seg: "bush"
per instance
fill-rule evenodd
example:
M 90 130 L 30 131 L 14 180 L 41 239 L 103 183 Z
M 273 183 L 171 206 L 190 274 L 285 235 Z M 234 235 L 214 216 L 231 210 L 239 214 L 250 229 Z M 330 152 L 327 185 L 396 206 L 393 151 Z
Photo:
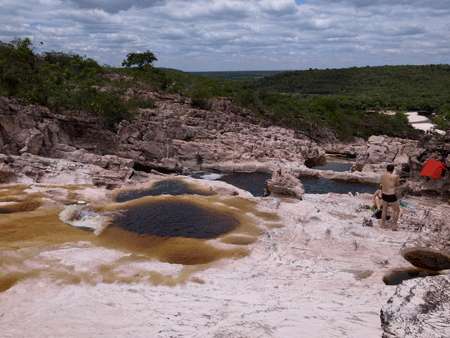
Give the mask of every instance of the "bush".
M 206 110 L 210 110 L 212 109 L 212 105 L 209 99 L 200 97 L 195 97 L 190 100 L 192 100 L 191 105 L 194 109 L 195 108 Z
M 200 89 L 202 90 L 198 90 L 191 93 L 191 101 L 192 99 L 191 105 L 193 108 L 197 108 L 205 110 L 211 110 L 212 106 L 211 102 L 210 101 L 208 92 L 204 89 Z

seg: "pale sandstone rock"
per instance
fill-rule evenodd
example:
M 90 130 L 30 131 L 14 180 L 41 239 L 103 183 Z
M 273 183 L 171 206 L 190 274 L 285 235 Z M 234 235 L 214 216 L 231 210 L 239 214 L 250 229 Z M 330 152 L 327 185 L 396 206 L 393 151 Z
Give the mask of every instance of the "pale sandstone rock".
M 112 162 L 111 170 L 105 169 L 100 166 L 62 159 L 58 159 L 46 158 L 24 152 L 21 156 L 11 156 L 7 157 L 7 163 L 3 163 L 2 171 L 7 172 L 13 172 L 16 174 L 8 181 L 12 183 L 20 183 L 29 184 L 33 183 L 76 184 L 92 184 L 102 186 L 122 184 L 126 180 L 130 178 L 133 172 L 129 160 L 125 160 L 121 163 L 117 161 L 116 165 Z
M 164 169 L 175 172 L 176 171 L 181 171 L 182 167 L 179 162 L 175 159 L 171 158 L 163 158 L 161 161 L 161 167 Z
M 190 182 L 196 182 L 217 191 L 238 191 L 239 199 L 244 198 L 258 204 L 258 211 L 276 213 L 283 228 L 267 228 L 261 223 L 262 234 L 255 243 L 247 245 L 252 253 L 241 259 L 221 260 L 202 267 L 171 264 L 155 261 L 124 259 L 127 252 L 96 246 L 89 242 L 68 243 L 58 246 L 44 247 L 40 241 L 38 246 L 11 252 L 0 251 L 8 268 L 14 268 L 14 261 L 26 260 L 24 264 L 18 264 L 24 273 L 37 274 L 41 277 L 21 281 L 0 294 L 2 309 L 0 324 L 4 336 L 38 337 L 56 335 L 71 337 L 79 336 L 80 329 L 89 337 L 118 336 L 148 337 L 155 333 L 186 337 L 241 336 L 253 338 L 269 335 L 276 338 L 304 336 L 321 337 L 342 336 L 354 338 L 382 336 L 380 310 L 394 293 L 395 287 L 384 285 L 381 278 L 392 269 L 411 266 L 398 254 L 404 246 L 417 240 L 425 242 L 431 233 L 427 231 L 416 232 L 410 218 L 405 218 L 403 209 L 399 220 L 400 232 L 381 231 L 376 220 L 373 228 L 362 228 L 362 219 L 370 216 L 371 195 L 365 194 L 355 197 L 335 194 L 321 195 L 304 195 L 302 201 L 279 199 L 278 207 L 272 208 L 266 201 L 219 181 L 205 181 L 185 178 Z M 153 285 L 145 280 L 131 284 L 115 282 L 110 278 L 110 272 L 119 271 L 121 276 L 155 275 L 174 279 L 191 270 L 195 271 L 187 281 L 173 286 Z M 38 274 L 43 267 L 55 272 L 54 276 L 63 271 L 68 271 L 76 279 L 81 274 L 92 277 L 92 283 L 68 284 Z M 429 209 L 434 214 L 438 208 L 430 201 L 419 199 L 412 201 L 419 214 Z M 96 195 L 99 200 L 105 188 L 82 189 L 83 199 Z M 34 186 L 32 190 L 45 192 L 49 188 Z M 420 299 L 412 299 L 412 303 L 420 304 Z M 432 219 L 423 226 L 431 226 Z
M 291 196 L 301 200 L 305 192 L 303 185 L 300 180 L 295 177 L 289 172 L 285 172 L 280 169 L 272 174 L 272 178 L 266 181 L 266 188 L 269 195 L 276 196 L 282 195 Z
M 376 136 L 374 135 L 369 137 L 368 142 L 371 143 L 375 145 L 380 145 L 385 141 L 385 137 L 383 136 Z
M 400 165 L 404 163 L 406 164 L 409 163 L 409 156 L 407 154 L 403 154 L 399 156 L 396 156 L 393 162 L 394 164 L 398 164 Z

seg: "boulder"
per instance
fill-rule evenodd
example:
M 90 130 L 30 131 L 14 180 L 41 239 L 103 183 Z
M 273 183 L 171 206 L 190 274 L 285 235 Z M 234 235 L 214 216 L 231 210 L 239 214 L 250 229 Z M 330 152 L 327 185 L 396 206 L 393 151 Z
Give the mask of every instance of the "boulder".
M 373 136 L 369 137 L 368 142 L 375 145 L 381 145 L 385 141 L 385 137 L 383 136 L 379 136 L 371 135 Z
M 395 293 L 382 308 L 380 314 L 381 324 L 383 331 L 382 338 L 440 338 L 449 336 L 450 318 L 448 315 L 450 312 L 450 276 L 446 275 L 439 276 L 431 276 L 423 278 L 417 278 L 404 281 L 397 287 Z
M 305 165 L 309 167 L 322 166 L 326 164 L 327 162 L 325 155 L 325 151 L 321 148 L 312 146 L 313 147 L 304 147 L 301 152 L 303 157 L 305 161 Z
M 379 163 L 385 160 L 387 156 L 386 155 L 387 147 L 376 144 L 371 144 L 367 150 L 366 159 L 366 163 L 370 164 L 375 163 Z
M 283 171 L 280 169 L 272 174 L 272 178 L 266 181 L 266 185 L 267 195 L 280 196 L 292 196 L 296 198 L 301 200 L 305 192 L 303 185 L 300 180 L 293 176 L 291 173 Z
M 182 170 L 182 166 L 180 164 L 176 159 L 172 158 L 163 158 L 161 161 L 161 168 L 172 172 L 178 172 Z
M 357 171 L 362 172 L 362 171 L 364 167 L 364 163 L 359 162 L 355 162 L 350 169 L 351 172 Z

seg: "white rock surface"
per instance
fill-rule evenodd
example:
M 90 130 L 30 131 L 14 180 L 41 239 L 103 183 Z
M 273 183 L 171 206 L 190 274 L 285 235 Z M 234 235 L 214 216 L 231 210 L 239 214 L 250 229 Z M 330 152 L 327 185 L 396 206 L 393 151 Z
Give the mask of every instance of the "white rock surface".
M 239 196 L 229 198 L 246 198 L 256 202 L 261 212 L 277 212 L 284 227 L 267 229 L 256 243 L 249 244 L 250 254 L 238 260 L 225 259 L 205 265 L 187 266 L 134 258 L 120 251 L 95 246 L 89 242 L 67 243 L 61 246 L 30 248 L 13 251 L 0 248 L 0 258 L 8 263 L 26 256 L 27 266 L 16 266 L 18 270 L 32 272 L 51 265 L 56 275 L 60 271 L 90 278 L 73 284 L 46 277 L 24 279 L 0 294 L 0 325 L 2 337 L 233 337 L 359 337 L 370 338 L 381 337 L 380 309 L 394 293 L 396 286 L 385 286 L 381 278 L 392 269 L 411 267 L 398 253 L 407 243 L 420 235 L 406 229 L 407 224 L 400 223 L 401 232 L 382 231 L 376 219 L 373 228 L 362 227 L 362 219 L 370 217 L 371 195 L 361 194 L 357 197 L 336 194 L 318 195 L 305 194 L 302 201 L 291 199 L 278 199 L 276 209 L 270 207 L 270 198 L 254 198 L 239 191 Z M 128 284 L 125 279 L 112 281 L 108 272 L 115 270 L 125 277 L 143 273 L 151 273 L 176 279 L 188 272 L 189 278 L 173 286 L 143 282 Z M 218 191 L 227 189 L 225 182 L 203 181 L 206 186 Z
M 30 244 L 25 248 L 16 251 L 0 243 L 0 273 L 24 273 L 30 275 L 0 294 L 0 319 L 1 337 L 248 337 L 382 337 L 380 310 L 395 292 L 396 286 L 386 286 L 381 279 L 393 269 L 410 268 L 410 264 L 401 257 L 400 252 L 404 247 L 421 245 L 428 236 L 422 223 L 429 219 L 421 208 L 419 199 L 412 201 L 418 213 L 412 214 L 408 208 L 402 208 L 399 224 L 402 232 L 379 229 L 379 220 L 373 219 L 375 227 L 362 227 L 363 220 L 370 217 L 371 195 L 359 193 L 357 197 L 336 194 L 318 195 L 305 194 L 302 201 L 294 199 L 253 198 L 250 194 L 223 182 L 184 178 L 187 182 L 198 183 L 229 198 L 236 198 L 236 209 L 244 199 L 255 202 L 259 211 L 277 214 L 281 219 L 275 222 L 284 226 L 271 228 L 261 222 L 260 227 L 265 230 L 255 243 L 245 245 L 251 253 L 240 260 L 223 259 L 213 263 L 187 266 L 147 259 L 115 249 L 98 246 L 89 241 L 71 242 L 59 245 Z M 103 188 L 83 187 L 77 194 L 92 205 L 103 204 L 111 192 Z M 35 186 L 26 190 L 30 193 L 39 192 L 58 197 L 58 187 Z M 174 281 L 173 285 L 139 279 L 140 275 Z M 233 246 L 212 239 L 211 244 L 222 247 Z M 448 207 L 443 205 L 439 210 L 445 217 Z M 421 219 L 414 224 L 414 215 Z M 64 272 L 64 280 L 57 277 Z M 436 211 L 436 204 L 429 205 Z M 388 221 L 388 229 L 393 225 Z
M 382 307 L 381 314 L 382 324 L 384 331 L 382 338 L 414 338 L 418 337 L 425 338 L 437 338 L 448 337 L 450 333 L 450 320 L 448 315 L 450 312 L 450 275 L 445 275 L 409 280 L 405 281 L 397 287 L 395 294 L 389 299 L 388 304 Z

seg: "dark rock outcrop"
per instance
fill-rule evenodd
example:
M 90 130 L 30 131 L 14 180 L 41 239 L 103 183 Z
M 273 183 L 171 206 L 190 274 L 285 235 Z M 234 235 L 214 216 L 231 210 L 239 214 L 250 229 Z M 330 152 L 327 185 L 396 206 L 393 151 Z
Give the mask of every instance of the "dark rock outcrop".
M 142 109 L 133 122 L 124 121 L 118 125 L 117 133 L 105 129 L 103 121 L 100 117 L 77 111 L 68 112 L 64 115 L 51 113 L 47 108 L 23 105 L 12 99 L 0 97 L 0 153 L 18 156 L 25 153 L 46 157 L 63 159 L 98 165 L 103 168 L 120 165 L 113 162 L 122 162 L 126 159 L 133 161 L 135 169 L 149 172 L 154 169 L 172 172 L 181 172 L 186 168 L 197 169 L 218 163 L 236 163 L 251 162 L 266 163 L 274 166 L 281 161 L 300 164 L 317 165 L 326 163 L 325 151 L 305 136 L 298 135 L 292 130 L 269 125 L 259 126 L 260 119 L 250 110 L 234 106 L 231 98 L 222 98 L 211 100 L 211 111 L 195 109 L 190 106 L 190 99 L 182 100 L 178 95 L 160 92 L 142 91 L 134 90 L 130 95 L 138 95 L 153 98 L 158 108 Z M 117 156 L 108 159 L 104 164 L 106 155 Z
M 31 105 L 23 105 L 12 99 L 8 99 L 0 96 L 0 153 L 11 155 L 19 155 L 24 152 L 46 157 L 58 157 L 60 149 L 57 149 L 60 144 L 78 149 L 83 149 L 98 154 L 111 153 L 111 150 L 117 148 L 119 141 L 118 137 L 111 131 L 104 129 L 104 121 L 100 118 L 83 112 L 73 111 L 65 115 L 51 113 L 47 108 Z

